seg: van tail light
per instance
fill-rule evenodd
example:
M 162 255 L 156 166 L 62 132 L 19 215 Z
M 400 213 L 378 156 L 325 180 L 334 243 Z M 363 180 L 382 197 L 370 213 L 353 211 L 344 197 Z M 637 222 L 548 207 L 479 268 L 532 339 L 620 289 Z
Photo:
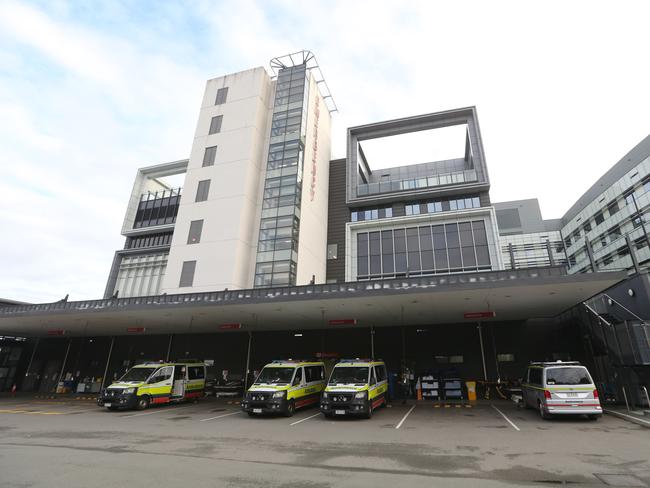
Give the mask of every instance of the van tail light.
M 593 395 L 594 399 L 598 399 L 599 398 L 599 394 L 597 389 L 596 388 L 593 392 Z
M 545 399 L 551 399 L 551 392 L 547 390 L 544 390 L 544 395 Z

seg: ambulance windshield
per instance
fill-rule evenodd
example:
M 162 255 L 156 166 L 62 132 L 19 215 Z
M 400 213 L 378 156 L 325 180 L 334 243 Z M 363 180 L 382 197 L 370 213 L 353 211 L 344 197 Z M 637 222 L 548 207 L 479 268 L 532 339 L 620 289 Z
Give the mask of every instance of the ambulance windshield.
M 265 367 L 260 374 L 256 380 L 254 384 L 259 384 L 263 383 L 270 384 L 286 384 L 290 382 L 292 378 L 295 368 L 291 367 Z
M 335 367 L 330 378 L 329 385 L 339 384 L 366 384 L 368 380 L 369 367 Z
M 125 375 L 120 378 L 120 381 L 125 382 L 139 382 L 147 380 L 151 374 L 156 368 L 133 368 L 128 371 Z

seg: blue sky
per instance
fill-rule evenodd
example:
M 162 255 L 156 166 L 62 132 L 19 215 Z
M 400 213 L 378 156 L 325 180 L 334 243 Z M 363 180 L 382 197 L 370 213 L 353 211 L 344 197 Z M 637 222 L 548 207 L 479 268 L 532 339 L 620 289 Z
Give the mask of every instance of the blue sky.
M 122 247 L 121 222 L 137 167 L 184 158 L 189 154 L 205 79 L 256 66 L 267 66 L 270 58 L 307 47 L 315 52 L 341 113 L 334 116 L 333 157 L 343 156 L 346 126 L 476 104 L 492 182 L 493 201 L 539 197 L 545 218 L 559 217 L 603 172 L 650 132 L 647 49 L 647 2 L 550 1 L 544 2 L 490 2 L 288 1 L 180 2 L 62 1 L 22 2 L 0 0 L 0 230 L 0 297 L 39 302 L 56 300 L 69 293 L 72 300 L 101 297 L 114 250 Z

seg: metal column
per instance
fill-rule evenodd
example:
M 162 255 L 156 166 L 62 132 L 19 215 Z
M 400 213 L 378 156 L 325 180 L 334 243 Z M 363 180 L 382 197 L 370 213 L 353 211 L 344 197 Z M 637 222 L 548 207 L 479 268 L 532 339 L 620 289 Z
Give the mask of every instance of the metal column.
M 370 331 L 371 341 L 371 359 L 375 360 L 375 356 L 374 339 L 375 331 L 374 327 L 371 327 Z
M 637 274 L 640 273 L 640 269 L 638 261 L 636 254 L 636 250 L 634 248 L 630 239 L 629 234 L 625 234 L 625 239 L 630 255 L 633 265 L 634 269 Z
M 171 351 L 173 340 L 174 335 L 172 334 L 170 334 L 166 358 L 166 362 L 170 360 Z
M 115 336 L 112 336 L 107 359 L 105 369 L 100 388 L 100 391 L 103 390 L 105 384 L 109 366 L 112 354 L 113 346 L 114 346 Z
M 481 324 L 479 321 L 477 327 L 479 336 L 480 344 L 482 359 L 482 363 L 484 375 L 484 380 L 486 381 L 488 380 L 487 373 L 486 362 L 485 358 L 484 345 L 482 335 L 482 331 Z
M 26 377 L 29 376 L 30 372 L 31 372 L 31 368 L 36 351 L 40 342 L 40 337 L 36 339 L 36 342 L 29 361 L 25 375 Z
M 249 335 L 248 346 L 246 363 L 245 380 L 244 392 L 248 391 L 248 380 L 249 376 L 250 360 L 251 351 L 252 337 L 252 332 L 248 332 Z
M 57 386 L 58 388 L 58 383 L 60 383 L 62 379 L 66 364 L 68 356 L 72 341 L 72 339 L 70 339 L 68 343 L 62 366 L 59 377 L 57 382 Z
M 555 262 L 552 251 L 552 247 L 550 242 L 551 241 L 547 239 L 546 242 L 546 247 L 549 259 L 550 266 L 555 266 Z

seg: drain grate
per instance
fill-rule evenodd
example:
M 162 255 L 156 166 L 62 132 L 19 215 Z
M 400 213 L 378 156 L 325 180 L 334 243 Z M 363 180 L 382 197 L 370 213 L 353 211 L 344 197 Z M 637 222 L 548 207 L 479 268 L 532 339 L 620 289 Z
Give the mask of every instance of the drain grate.
M 622 474 L 613 473 L 609 474 L 596 474 L 594 475 L 604 483 L 611 486 L 622 487 L 647 487 L 647 484 L 640 479 L 635 476 L 627 474 Z

